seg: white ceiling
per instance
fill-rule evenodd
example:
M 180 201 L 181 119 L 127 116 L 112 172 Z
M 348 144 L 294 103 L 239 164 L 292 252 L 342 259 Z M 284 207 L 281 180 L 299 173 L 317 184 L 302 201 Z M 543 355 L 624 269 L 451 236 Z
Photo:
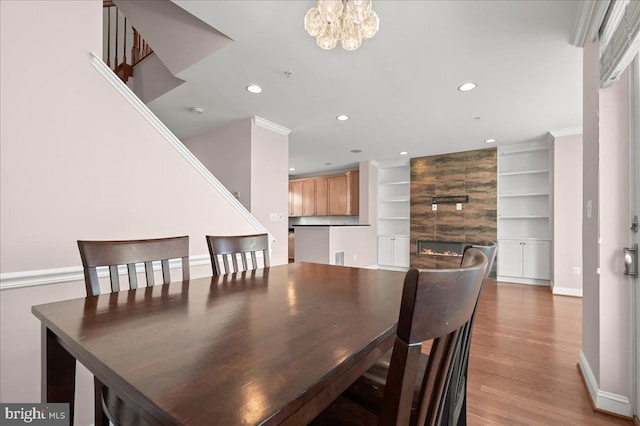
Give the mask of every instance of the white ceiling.
M 180 137 L 194 135 L 233 120 L 256 115 L 290 129 L 290 166 L 299 174 L 344 168 L 364 159 L 384 160 L 400 158 L 399 152 L 405 150 L 413 157 L 485 148 L 484 139 L 495 138 L 498 145 L 538 140 L 550 130 L 580 127 L 582 119 L 582 51 L 568 43 L 576 18 L 579 1 L 469 1 L 405 1 L 373 0 L 373 7 L 380 18 L 380 31 L 373 39 L 365 40 L 358 50 L 348 53 L 339 46 L 331 51 L 321 50 L 303 28 L 303 16 L 316 1 L 200 1 L 173 0 L 177 4 L 234 40 L 226 47 L 180 74 L 188 82 L 150 103 L 151 109 Z M 478 86 L 473 92 L 461 93 L 456 88 L 466 81 L 474 81 Z M 261 95 L 248 94 L 244 87 L 255 82 L 265 89 Z M 188 112 L 193 105 L 204 108 L 203 115 Z M 340 114 L 350 115 L 350 121 L 340 122 L 334 118 Z M 363 149 L 361 154 L 350 153 L 351 149 Z M 284 71 L 292 71 L 292 76 L 287 78 Z

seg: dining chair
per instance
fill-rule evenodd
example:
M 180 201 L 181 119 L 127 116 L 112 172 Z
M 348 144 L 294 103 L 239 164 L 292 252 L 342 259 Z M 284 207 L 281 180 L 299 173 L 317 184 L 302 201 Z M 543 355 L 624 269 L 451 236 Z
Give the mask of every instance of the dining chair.
M 138 275 L 135 264 L 144 264 L 146 286 L 153 286 L 155 282 L 153 267 L 153 261 L 160 261 L 162 271 L 163 283 L 167 284 L 171 281 L 169 259 L 181 259 L 182 273 L 182 280 L 190 279 L 188 256 L 189 258 L 189 236 L 136 240 L 112 241 L 87 241 L 79 240 L 78 245 L 83 265 L 87 296 L 95 296 L 101 293 L 97 270 L 98 267 L 108 267 L 110 280 L 110 288 L 112 293 L 121 291 L 118 265 L 126 265 L 129 289 L 138 289 Z M 143 420 L 119 398 L 94 376 L 95 414 L 95 426 L 109 425 L 109 421 L 115 425 L 135 425 L 146 424 Z
M 444 391 L 442 412 L 440 424 L 445 425 L 466 425 L 466 392 L 468 364 L 472 327 L 483 286 L 491 271 L 496 254 L 497 245 L 491 240 L 465 246 L 461 263 L 461 268 L 471 262 L 469 248 L 474 248 L 484 253 L 487 258 L 487 267 L 470 320 L 465 324 L 458 336 L 454 350 L 453 359 L 448 374 L 447 386 Z M 388 352 L 379 360 L 343 394 L 347 397 L 370 409 L 379 404 L 384 391 L 390 364 L 391 352 Z M 429 356 L 423 353 L 420 357 L 418 368 L 420 374 L 425 371 Z M 417 399 L 420 389 L 420 382 L 416 382 L 414 391 Z
M 412 269 L 406 273 L 395 339 L 387 374 L 380 399 L 369 406 L 363 405 L 342 395 L 312 421 L 311 425 L 426 425 L 431 426 L 440 424 L 444 409 L 444 396 L 450 376 L 450 369 L 459 335 L 473 313 L 488 263 L 485 255 L 479 249 L 469 248 L 465 255 L 463 264 L 459 269 L 420 270 Z M 433 340 L 426 364 L 421 367 L 421 357 L 422 342 Z M 419 382 L 418 393 L 414 391 Z
M 459 336 L 454 360 L 452 364 L 450 383 L 448 389 L 443 416 L 443 425 L 450 425 L 463 426 L 467 424 L 466 419 L 466 406 L 467 384 L 468 367 L 473 327 L 475 317 L 485 282 L 491 273 L 497 250 L 497 244 L 493 241 L 483 241 L 466 246 L 462 258 L 469 248 L 474 248 L 483 252 L 488 260 L 488 264 L 484 279 L 471 318 L 465 326 Z
M 263 260 L 263 267 L 270 267 L 269 247 L 268 234 L 263 234 L 236 236 L 215 236 L 207 235 L 206 238 L 211 260 L 213 275 L 219 275 L 250 270 L 254 270 L 258 268 L 258 262 L 256 254 L 261 252 Z M 238 263 L 238 256 L 241 260 L 241 269 Z M 252 260 L 249 268 L 249 257 Z

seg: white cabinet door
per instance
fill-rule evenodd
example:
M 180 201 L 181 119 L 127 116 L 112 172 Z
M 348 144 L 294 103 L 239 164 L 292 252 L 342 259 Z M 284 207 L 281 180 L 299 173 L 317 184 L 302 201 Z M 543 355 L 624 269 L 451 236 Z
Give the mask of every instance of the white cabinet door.
M 519 240 L 501 240 L 498 244 L 498 275 L 516 277 L 522 277 L 523 273 L 523 257 L 522 242 Z
M 378 264 L 381 265 L 393 266 L 394 262 L 394 241 L 391 239 L 394 237 L 378 236 Z
M 410 261 L 409 237 L 394 237 L 394 265 L 401 267 L 409 267 Z
M 550 279 L 550 241 L 524 241 L 522 246 L 523 250 L 523 269 L 522 273 L 525 278 L 542 279 Z

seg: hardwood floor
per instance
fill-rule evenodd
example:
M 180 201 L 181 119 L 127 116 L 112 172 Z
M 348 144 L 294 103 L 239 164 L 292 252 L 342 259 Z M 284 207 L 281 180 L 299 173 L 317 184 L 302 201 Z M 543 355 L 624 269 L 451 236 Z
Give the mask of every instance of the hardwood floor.
M 469 426 L 484 425 L 632 425 L 631 421 L 593 411 L 576 366 L 581 348 L 581 333 L 582 299 L 551 295 L 549 288 L 489 281 L 485 286 L 474 326 L 470 356 L 468 386 L 468 422 Z

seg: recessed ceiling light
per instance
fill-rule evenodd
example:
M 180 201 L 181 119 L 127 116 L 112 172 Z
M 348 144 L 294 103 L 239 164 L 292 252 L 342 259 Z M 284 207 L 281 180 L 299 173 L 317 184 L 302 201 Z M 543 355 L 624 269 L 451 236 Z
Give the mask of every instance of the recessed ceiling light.
M 360 149 L 359 149 L 354 149 L 349 152 L 354 153 L 360 153 L 364 151 Z
M 476 84 L 472 82 L 468 82 L 463 84 L 458 87 L 458 90 L 464 92 L 472 90 L 476 88 Z
M 251 93 L 256 94 L 257 94 L 261 93 L 263 89 L 259 86 L 255 84 L 251 84 L 246 87 L 246 90 Z
M 201 114 L 204 112 L 203 108 L 199 107 L 192 107 L 191 106 L 190 111 L 194 113 Z
M 492 143 L 496 142 L 496 139 L 490 138 L 491 139 L 487 139 L 486 138 L 485 143 Z
M 294 171 L 297 169 L 293 168 L 289 168 L 289 171 Z
M 339 115 L 335 118 L 340 121 L 344 121 L 349 120 L 349 116 L 345 115 Z
M 407 151 L 404 151 L 400 152 L 400 155 L 406 155 L 409 153 Z

